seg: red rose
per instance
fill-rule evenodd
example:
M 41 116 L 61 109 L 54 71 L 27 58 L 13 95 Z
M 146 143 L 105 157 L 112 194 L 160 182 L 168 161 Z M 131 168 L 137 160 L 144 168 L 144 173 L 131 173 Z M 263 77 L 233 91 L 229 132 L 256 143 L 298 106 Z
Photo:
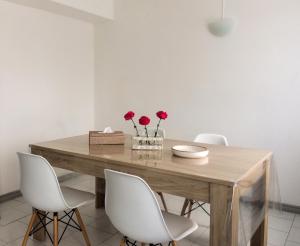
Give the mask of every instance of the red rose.
M 132 120 L 135 115 L 136 114 L 132 111 L 127 112 L 124 116 L 125 120 Z
M 146 126 L 147 125 L 150 123 L 150 118 L 149 118 L 146 116 L 142 116 L 139 120 L 139 124 L 142 125 Z
M 165 120 L 168 116 L 167 112 L 161 111 L 160 111 L 156 113 L 157 117 L 160 119 Z

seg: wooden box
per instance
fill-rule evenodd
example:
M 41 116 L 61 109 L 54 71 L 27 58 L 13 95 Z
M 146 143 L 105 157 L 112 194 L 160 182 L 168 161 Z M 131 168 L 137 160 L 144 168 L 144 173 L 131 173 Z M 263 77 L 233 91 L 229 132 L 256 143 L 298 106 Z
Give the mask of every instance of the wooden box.
M 109 145 L 120 144 L 124 144 L 125 140 L 125 134 L 121 131 L 116 131 L 112 133 L 104 133 L 100 131 L 90 131 L 89 134 L 89 144 L 92 145 L 98 145 L 96 144 L 103 145 Z

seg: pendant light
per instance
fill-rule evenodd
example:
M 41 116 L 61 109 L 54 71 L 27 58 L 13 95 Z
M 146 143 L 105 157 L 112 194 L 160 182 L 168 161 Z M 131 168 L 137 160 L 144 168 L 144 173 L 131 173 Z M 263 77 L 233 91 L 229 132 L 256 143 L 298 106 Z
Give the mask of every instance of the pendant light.
M 214 19 L 208 22 L 208 29 L 210 32 L 212 34 L 216 36 L 221 37 L 228 35 L 233 29 L 235 25 L 235 23 L 234 19 L 229 17 L 225 17 L 225 0 L 222 0 L 221 18 Z

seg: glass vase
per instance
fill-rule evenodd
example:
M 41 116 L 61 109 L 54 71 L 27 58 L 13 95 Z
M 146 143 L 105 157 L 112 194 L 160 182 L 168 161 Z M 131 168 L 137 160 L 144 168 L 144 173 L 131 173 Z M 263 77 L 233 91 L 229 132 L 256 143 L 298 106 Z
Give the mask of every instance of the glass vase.
M 132 149 L 135 150 L 162 150 L 163 148 L 163 137 L 157 136 L 159 137 L 154 137 L 138 136 L 140 137 L 135 136 L 133 137 L 132 138 Z

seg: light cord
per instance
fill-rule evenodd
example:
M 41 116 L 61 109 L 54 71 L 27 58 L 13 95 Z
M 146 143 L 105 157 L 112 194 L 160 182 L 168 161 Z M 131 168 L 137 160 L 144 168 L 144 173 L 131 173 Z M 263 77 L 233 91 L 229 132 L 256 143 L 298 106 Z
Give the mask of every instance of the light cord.
M 222 13 L 221 18 L 224 19 L 225 15 L 225 0 L 222 0 Z

